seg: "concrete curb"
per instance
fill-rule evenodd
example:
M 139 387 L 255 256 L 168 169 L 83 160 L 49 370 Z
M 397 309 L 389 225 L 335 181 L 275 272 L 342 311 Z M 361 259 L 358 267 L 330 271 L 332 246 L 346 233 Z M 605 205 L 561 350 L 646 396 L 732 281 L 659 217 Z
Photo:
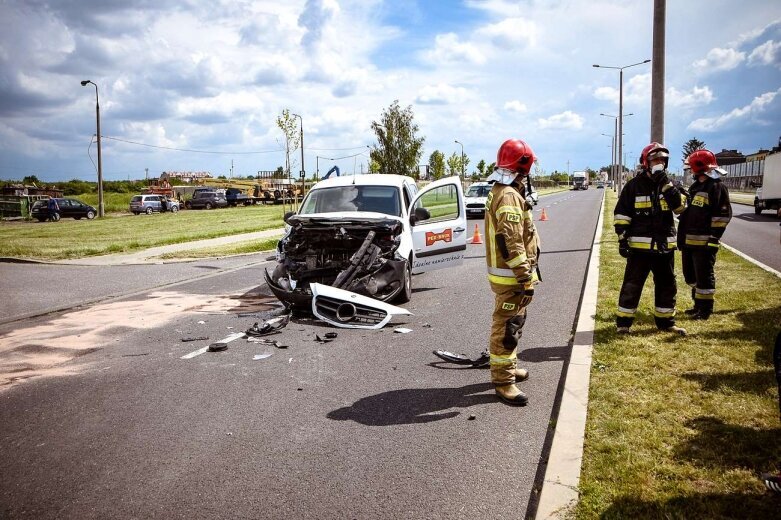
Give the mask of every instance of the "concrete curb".
M 578 487 L 582 461 L 588 403 L 591 361 L 598 290 L 600 250 L 605 199 L 603 195 L 595 236 L 587 271 L 587 275 L 563 392 L 540 498 L 535 518 L 538 520 L 564 518 L 570 509 L 576 505 L 579 497 Z
M 780 278 L 781 278 L 781 272 L 780 272 L 765 264 L 756 260 L 742 252 L 722 242 L 721 245 L 728 250 L 734 253 L 744 259 L 770 273 Z

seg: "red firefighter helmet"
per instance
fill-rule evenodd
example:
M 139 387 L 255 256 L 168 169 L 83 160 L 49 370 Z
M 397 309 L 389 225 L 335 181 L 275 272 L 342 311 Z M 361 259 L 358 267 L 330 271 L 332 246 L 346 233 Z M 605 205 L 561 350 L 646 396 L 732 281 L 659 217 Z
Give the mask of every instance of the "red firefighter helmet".
M 536 158 L 530 146 L 523 141 L 518 139 L 509 139 L 502 144 L 499 149 L 497 155 L 496 167 L 505 169 L 523 174 L 528 174 Z
M 669 157 L 669 150 L 661 144 L 657 142 L 653 142 L 643 148 L 640 157 L 640 163 L 643 168 L 647 170 L 650 169 L 650 160 L 661 158 L 665 160 L 665 168 L 667 168 Z
M 710 151 L 706 149 L 701 149 L 693 152 L 687 159 L 693 174 L 707 174 L 712 169 L 718 166 L 715 155 Z

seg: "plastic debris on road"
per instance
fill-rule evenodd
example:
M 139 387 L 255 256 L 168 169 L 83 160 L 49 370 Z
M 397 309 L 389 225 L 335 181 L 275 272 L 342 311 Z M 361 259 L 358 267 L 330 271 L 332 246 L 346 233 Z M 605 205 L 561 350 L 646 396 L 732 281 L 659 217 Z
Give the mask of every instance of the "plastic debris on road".
M 407 333 L 412 332 L 412 329 L 401 327 L 397 327 L 399 328 L 395 328 L 394 331 L 396 333 Z
M 247 337 L 247 342 L 265 345 L 272 346 L 279 349 L 286 349 L 290 346 L 280 343 L 279 341 L 267 338 Z
M 203 341 L 208 340 L 209 340 L 209 336 L 200 336 L 198 337 L 191 337 L 181 338 L 181 342 Z
M 273 355 L 269 353 L 267 354 L 260 354 L 254 355 L 253 360 L 260 360 L 268 358 L 272 356 Z
M 261 336 L 278 333 L 282 329 L 288 325 L 291 316 L 288 314 L 271 319 L 260 324 L 257 322 L 245 332 L 248 336 Z

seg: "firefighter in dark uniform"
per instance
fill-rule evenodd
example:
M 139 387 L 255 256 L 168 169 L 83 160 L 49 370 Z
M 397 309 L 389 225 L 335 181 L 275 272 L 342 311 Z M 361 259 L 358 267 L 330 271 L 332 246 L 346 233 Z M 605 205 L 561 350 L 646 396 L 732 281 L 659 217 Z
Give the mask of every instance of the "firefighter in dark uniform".
M 629 333 L 635 317 L 643 288 L 649 273 L 653 273 L 655 302 L 654 319 L 658 329 L 686 336 L 686 330 L 675 325 L 676 281 L 674 271 L 674 251 L 676 247 L 676 235 L 673 215 L 683 213 L 685 206 L 685 201 L 680 192 L 671 182 L 667 175 L 669 152 L 663 145 L 653 142 L 643 149 L 640 158 L 641 168 L 635 177 L 629 180 L 622 190 L 614 212 L 614 226 L 619 238 L 619 252 L 627 261 L 616 314 L 617 332 Z
M 693 308 L 684 312 L 695 319 L 707 320 L 713 311 L 716 282 L 714 270 L 716 255 L 720 245 L 720 240 L 732 216 L 728 190 L 719 177 L 727 172 L 719 168 L 714 153 L 704 149 L 693 152 L 687 160 L 695 181 L 689 188 L 687 208 L 680 217 L 678 236 L 678 244 L 682 252 L 682 265 L 685 282 L 692 287 Z
M 531 205 L 527 202 L 524 181 L 528 182 L 528 176 L 535 159 L 532 149 L 523 141 L 511 138 L 502 144 L 497 154 L 496 171 L 488 178 L 495 181 L 487 199 L 485 216 L 486 258 L 489 283 L 495 299 L 489 343 L 490 371 L 498 399 L 512 405 L 525 405 L 528 397 L 514 384 L 529 377 L 527 370 L 517 367 L 517 351 L 526 319 L 526 308 L 531 303 L 534 293 L 534 284 L 538 281 L 537 266 L 539 251 L 539 237 L 533 222 Z

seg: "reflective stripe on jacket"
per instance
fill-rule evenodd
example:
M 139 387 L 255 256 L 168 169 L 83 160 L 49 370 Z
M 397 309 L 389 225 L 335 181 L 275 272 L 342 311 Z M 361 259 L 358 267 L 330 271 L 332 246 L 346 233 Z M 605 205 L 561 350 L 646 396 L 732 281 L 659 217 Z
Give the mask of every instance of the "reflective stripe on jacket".
M 509 186 L 495 183 L 487 197 L 485 216 L 486 255 L 488 278 L 493 288 L 516 286 L 531 283 L 537 279 L 536 273 L 537 257 L 539 249 L 539 238 L 534 225 L 531 206 L 526 202 L 523 188 L 517 188 L 515 184 Z
M 722 236 L 732 216 L 732 211 L 728 191 L 721 181 L 708 177 L 702 182 L 697 181 L 689 188 L 688 204 L 679 221 L 678 242 L 678 247 L 697 248 L 718 248 Z
M 667 252 L 676 249 L 676 233 L 673 215 L 684 212 L 685 203 L 680 191 L 671 183 L 661 186 L 655 183 L 644 173 L 640 173 L 625 184 L 614 211 L 614 225 L 616 233 L 621 237 L 627 239 L 629 248 L 649 252 Z

